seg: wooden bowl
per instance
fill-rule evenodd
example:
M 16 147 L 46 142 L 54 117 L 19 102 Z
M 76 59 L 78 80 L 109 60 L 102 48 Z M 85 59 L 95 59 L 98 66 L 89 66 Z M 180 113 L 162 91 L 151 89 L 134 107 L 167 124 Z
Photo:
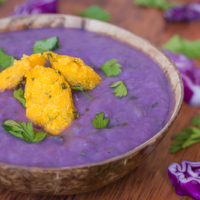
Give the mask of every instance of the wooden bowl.
M 17 30 L 30 28 L 32 29 L 49 26 L 50 27 L 59 27 L 59 26 L 82 29 L 105 34 L 115 38 L 136 48 L 148 55 L 159 64 L 168 77 L 174 92 L 175 103 L 172 115 L 164 128 L 153 137 L 136 148 L 122 155 L 100 162 L 73 167 L 51 168 L 26 167 L 8 164 L 4 163 L 0 163 L 0 183 L 3 187 L 20 192 L 29 193 L 33 193 L 45 195 L 65 195 L 89 192 L 95 190 L 115 181 L 129 173 L 132 170 L 144 159 L 148 156 L 163 138 L 177 116 L 181 107 L 183 96 L 183 90 L 182 81 L 178 71 L 174 64 L 171 61 L 162 51 L 143 39 L 119 27 L 99 21 L 66 15 L 55 15 L 50 14 L 46 15 L 35 15 L 12 17 L 0 19 L 0 32 Z

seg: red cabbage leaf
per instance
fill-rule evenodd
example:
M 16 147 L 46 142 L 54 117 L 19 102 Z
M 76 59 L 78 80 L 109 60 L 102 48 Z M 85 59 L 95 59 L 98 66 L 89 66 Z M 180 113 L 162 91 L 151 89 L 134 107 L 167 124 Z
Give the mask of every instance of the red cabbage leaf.
M 135 0 L 135 5 L 139 6 L 148 7 L 152 7 L 157 8 L 162 10 L 166 10 L 173 6 L 173 4 L 168 2 L 164 0 Z
M 181 54 L 177 54 L 169 51 L 170 50 L 164 50 L 166 54 L 170 57 L 177 67 L 179 71 L 183 81 L 184 89 L 184 101 L 189 104 L 192 105 L 196 106 L 200 106 L 200 67 L 194 67 L 194 61 Z
M 168 168 L 168 175 L 178 195 L 187 195 L 192 197 L 197 200 L 200 200 L 200 162 L 196 162 L 184 161 L 180 165 L 176 163 L 172 163 Z
M 57 13 L 57 6 L 58 0 L 29 0 L 25 2 L 16 6 L 14 12 L 10 14 L 13 15 L 24 15 L 33 14 L 50 13 Z
M 166 11 L 165 11 L 164 15 L 165 19 L 172 22 L 189 21 L 199 20 L 200 18 L 200 2 L 194 2 L 186 5 L 180 6 L 182 5 L 178 5 L 171 8 Z
M 200 40 L 192 41 L 187 40 L 183 38 L 178 35 L 174 35 L 171 39 L 164 44 L 164 48 L 174 52 L 177 53 L 183 54 L 190 58 L 200 58 Z

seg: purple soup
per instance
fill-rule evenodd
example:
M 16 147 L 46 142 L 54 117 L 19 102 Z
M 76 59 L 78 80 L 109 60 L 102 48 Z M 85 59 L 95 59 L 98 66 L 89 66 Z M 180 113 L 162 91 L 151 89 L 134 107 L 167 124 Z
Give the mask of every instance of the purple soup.
M 60 135 L 64 136 L 65 141 L 49 137 L 38 143 L 29 143 L 19 139 L 6 132 L 2 126 L 0 126 L 0 162 L 8 163 L 17 165 L 28 166 L 46 167 L 48 168 L 57 167 L 74 166 L 102 161 L 125 153 L 137 147 L 152 137 L 165 126 L 172 112 L 174 104 L 173 93 L 168 79 L 158 64 L 146 55 L 130 46 L 104 35 L 77 29 L 53 28 L 41 28 L 41 29 L 17 31 L 0 33 L 0 46 L 5 48 L 7 54 L 12 55 L 20 59 L 23 54 L 31 55 L 34 43 L 36 41 L 51 37 L 58 36 L 60 40 L 60 47 L 54 51 L 59 54 L 72 56 L 81 58 L 86 64 L 92 67 L 102 77 L 102 82 L 93 90 L 87 93 L 95 99 L 93 101 L 88 98 L 78 91 L 73 92 L 73 100 L 80 117 L 76 119 Z M 13 96 L 13 91 L 10 90 L 0 93 L 0 125 L 6 120 L 12 119 L 18 122 L 28 122 L 25 109 Z M 102 64 L 112 59 L 118 59 L 118 63 L 122 65 L 122 71 L 117 77 L 106 77 L 100 68 Z M 92 123 L 92 119 L 96 118 L 95 115 L 102 112 L 110 119 L 106 128 L 100 129 L 95 129 Z M 113 92 L 114 88 L 109 88 L 113 83 L 120 80 L 124 82 L 128 91 L 128 95 L 123 97 L 116 97 Z M 41 127 L 34 125 L 35 131 L 41 130 Z

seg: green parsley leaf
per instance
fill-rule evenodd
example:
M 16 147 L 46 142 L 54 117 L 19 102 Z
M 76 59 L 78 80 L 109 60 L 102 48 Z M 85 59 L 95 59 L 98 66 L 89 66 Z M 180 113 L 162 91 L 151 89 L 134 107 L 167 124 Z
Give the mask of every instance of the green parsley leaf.
M 189 41 L 183 38 L 178 35 L 174 35 L 169 41 L 164 44 L 164 48 L 176 53 L 183 54 L 192 59 L 193 58 L 200 58 L 200 40 L 193 41 Z
M 5 53 L 5 49 L 1 47 L 0 52 L 0 66 L 3 70 L 9 67 L 14 65 L 14 57 L 12 56 L 10 56 Z
M 120 97 L 128 95 L 127 94 L 127 89 L 124 83 L 122 82 L 124 81 L 118 81 L 116 82 L 109 87 L 113 88 L 115 87 L 117 88 L 113 91 L 115 94 L 115 96 Z
M 5 120 L 2 125 L 7 132 L 15 136 L 16 137 L 21 139 L 25 141 L 33 143 L 42 141 L 46 136 L 48 134 L 45 132 L 36 132 L 36 134 L 33 130 L 32 122 L 29 121 L 27 124 L 27 126 L 25 122 L 21 122 L 17 123 L 16 121 L 12 120 Z
M 119 75 L 119 74 L 121 71 L 121 65 L 117 63 L 119 61 L 116 59 L 111 59 L 111 60 L 105 63 L 101 66 L 101 70 L 104 72 L 107 77 L 115 76 Z
M 34 55 L 36 53 L 42 53 L 47 51 L 51 51 L 56 49 L 59 48 L 59 38 L 57 37 L 52 37 L 52 38 L 40 40 L 41 41 L 36 41 L 34 45 L 33 51 Z
M 24 90 L 21 88 L 17 90 L 14 90 L 13 97 L 20 101 L 22 103 L 23 107 L 26 107 L 26 101 L 24 97 Z
M 109 118 L 102 119 L 104 118 L 104 113 L 102 112 L 98 114 L 96 114 L 96 119 L 93 119 L 92 121 L 93 125 L 96 129 L 100 129 L 106 127 L 109 121 Z
M 172 143 L 172 144 L 170 148 L 170 152 L 169 150 L 170 153 L 174 153 L 182 149 L 182 145 L 181 147 L 182 143 L 180 142 L 176 142 Z
M 5 52 L 5 48 L 4 47 L 0 47 L 0 51 Z
M 86 92 L 83 91 L 83 89 L 77 86 L 73 86 L 75 87 L 69 87 L 72 89 L 81 91 L 85 96 L 92 100 L 95 100 L 93 98 L 89 96 Z
M 177 151 L 188 147 L 196 143 L 200 142 L 200 129 L 195 127 L 189 127 L 185 128 L 180 132 L 175 135 L 174 134 L 171 138 L 177 141 L 173 142 L 170 148 L 170 153 L 173 153 Z M 200 116 L 196 116 L 191 122 L 191 124 L 196 126 L 200 127 Z
M 78 16 L 79 14 L 80 16 L 90 18 L 99 20 L 107 22 L 110 20 L 110 14 L 99 6 L 95 5 L 93 5 L 91 6 L 85 10 L 83 11 L 78 12 Z
M 0 3 L 5 3 L 7 1 L 5 0 L 0 0 Z
M 200 115 L 196 116 L 195 116 L 193 120 L 192 118 L 191 124 L 200 128 Z
M 164 0 L 136 0 L 135 3 L 135 5 L 140 6 L 148 7 L 152 7 L 157 8 L 162 10 L 166 10 L 173 6 L 174 4 L 175 3 L 170 3 Z

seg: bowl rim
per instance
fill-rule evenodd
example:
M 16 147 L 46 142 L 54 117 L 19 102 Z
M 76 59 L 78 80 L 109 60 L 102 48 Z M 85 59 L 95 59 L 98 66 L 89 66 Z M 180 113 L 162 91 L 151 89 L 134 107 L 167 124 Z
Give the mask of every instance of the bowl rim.
M 164 127 L 156 134 L 148 140 L 137 147 L 123 154 L 104 160 L 103 161 L 86 164 L 74 166 L 59 167 L 49 168 L 42 167 L 28 166 L 24 166 L 0 162 L 0 168 L 11 169 L 26 170 L 37 172 L 44 171 L 49 173 L 50 172 L 64 171 L 68 170 L 79 169 L 95 167 L 97 167 L 119 160 L 124 159 L 138 152 L 152 143 L 170 127 L 180 111 L 182 105 L 183 97 L 184 92 L 182 79 L 180 75 L 179 71 L 169 56 L 160 48 L 156 46 L 147 40 L 141 37 L 136 34 L 118 26 L 105 22 L 93 19 L 86 18 L 65 14 L 38 14 L 34 15 L 27 15 L 13 16 L 2 18 L 0 18 L 0 22 L 4 20 L 26 18 L 30 18 L 33 16 L 39 17 L 42 16 L 54 16 L 55 18 L 60 17 L 69 17 L 73 19 L 77 19 L 84 23 L 86 21 L 94 22 L 103 25 L 108 25 L 124 31 L 135 36 L 146 43 L 152 46 L 161 54 L 166 57 L 177 73 L 180 83 L 181 90 L 180 91 L 180 98 L 177 107 L 173 111 L 170 116 L 170 118 Z M 143 53 L 150 57 L 149 55 L 148 55 L 140 49 Z M 119 41 L 121 40 L 117 39 L 113 36 L 114 40 L 115 39 Z M 156 62 L 157 62 L 155 59 L 151 58 L 152 59 Z M 42 26 L 45 27 L 49 27 L 48 25 L 46 26 Z M 7 31 L 10 32 L 14 30 L 12 30 Z M 77 27 L 71 27 L 74 28 L 79 28 Z M 101 33 L 105 35 L 107 34 L 103 33 Z M 131 46 L 133 45 L 129 44 L 127 44 Z M 157 64 L 160 66 L 159 62 Z M 137 47 L 133 47 L 136 48 L 137 50 Z M 31 26 L 30 29 L 32 29 Z M 66 28 L 68 27 L 63 27 Z M 1 34 L 1 29 L 0 32 Z

